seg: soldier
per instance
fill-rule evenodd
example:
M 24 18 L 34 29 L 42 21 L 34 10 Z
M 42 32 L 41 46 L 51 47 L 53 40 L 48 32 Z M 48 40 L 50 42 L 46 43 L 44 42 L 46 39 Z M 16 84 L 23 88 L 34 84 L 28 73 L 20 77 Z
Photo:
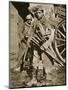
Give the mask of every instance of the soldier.
M 29 38 L 31 36 L 31 33 L 32 33 L 32 28 L 33 28 L 33 25 L 32 25 L 32 20 L 33 19 L 30 13 L 30 14 L 26 16 L 26 21 L 24 26 L 24 31 L 23 31 L 23 38 L 22 38 L 22 41 L 20 41 L 25 44 L 25 47 L 23 47 L 24 45 L 22 45 L 23 49 L 26 50 L 25 52 L 24 61 L 26 59 L 27 60 L 28 56 L 31 56 L 29 58 L 31 58 L 32 55 L 26 55 L 29 54 L 29 52 L 31 52 L 29 48 L 30 48 L 30 45 L 29 45 L 30 39 Z M 27 47 L 27 48 L 26 48 Z M 27 50 L 26 49 L 27 49 Z M 28 52 L 28 53 L 27 53 Z M 23 63 L 22 64 L 23 64 Z M 23 65 L 22 66 L 23 66 Z
M 46 79 L 46 74 L 43 64 L 42 58 L 42 54 L 44 50 L 47 50 L 53 39 L 54 34 L 54 30 L 53 31 L 53 32 L 52 34 L 52 29 L 54 29 L 54 26 L 53 22 L 52 24 L 51 21 L 45 18 L 44 13 L 44 9 L 42 7 L 38 6 L 34 9 L 35 16 L 37 20 L 36 21 L 35 30 L 35 34 L 33 38 L 32 39 L 33 44 L 34 42 L 33 47 L 33 76 L 32 80 L 28 83 L 26 84 L 31 86 L 32 84 L 36 85 L 38 85 L 36 84 L 41 85 L 45 85 L 45 83 L 46 82 L 42 81 Z M 38 83 L 38 82 L 43 82 L 42 83 L 42 84 L 41 83 L 39 84 Z
M 19 69 L 21 71 L 23 70 L 23 68 L 25 68 L 25 67 L 23 67 L 23 64 L 28 62 L 27 62 L 29 58 L 32 58 L 32 55 L 26 55 L 27 54 L 27 52 L 32 52 L 30 51 L 31 49 L 28 49 L 28 48 L 30 48 L 29 41 L 28 38 L 30 37 L 32 31 L 32 28 L 33 26 L 32 23 L 33 23 L 33 18 L 32 15 L 30 14 L 26 16 L 26 20 L 25 23 L 23 24 L 23 27 L 22 29 L 21 32 L 19 32 L 19 36 L 20 36 L 20 43 L 19 43 L 19 54 L 18 54 L 18 61 L 20 61 L 18 62 L 18 68 L 15 69 L 17 71 Z M 29 47 L 27 48 L 27 47 Z M 27 49 L 27 50 L 26 49 Z M 28 54 L 29 54 L 29 53 Z M 27 57 L 26 56 L 27 56 Z M 29 57 L 28 57 L 29 56 Z M 24 60 L 23 60 L 24 59 Z M 26 65 L 25 66 L 26 66 Z

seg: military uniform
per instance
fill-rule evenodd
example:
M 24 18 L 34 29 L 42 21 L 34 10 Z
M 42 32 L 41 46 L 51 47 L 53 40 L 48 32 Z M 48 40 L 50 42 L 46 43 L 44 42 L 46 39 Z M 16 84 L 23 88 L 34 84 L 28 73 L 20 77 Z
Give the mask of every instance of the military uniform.
M 46 80 L 46 74 L 43 64 L 42 58 L 42 54 L 45 48 L 45 50 L 47 50 L 54 38 L 54 33 L 55 29 L 54 28 L 54 24 L 52 24 L 52 22 L 45 18 L 44 14 L 43 17 L 40 19 L 36 21 L 35 32 L 35 34 L 33 38 L 32 37 L 33 41 L 33 44 L 34 42 L 33 47 L 33 69 L 34 67 L 33 75 L 33 79 L 27 84 L 29 85 L 33 84 L 37 85 L 38 82 L 36 81 L 41 81 L 39 82 L 44 81 L 44 77 Z M 39 9 L 41 10 L 40 7 Z M 44 84 L 45 86 L 45 81 Z
M 21 32 L 19 32 L 19 36 L 20 36 L 20 43 L 19 43 L 19 54 L 18 54 L 18 60 L 19 60 L 20 70 L 21 71 L 26 68 L 27 71 L 28 66 L 27 65 L 29 65 L 28 59 L 29 60 L 29 57 L 31 59 L 33 55 L 32 55 L 32 53 L 30 54 L 29 53 L 31 52 L 30 45 L 29 45 L 29 41 L 28 40 L 29 40 L 29 38 L 31 35 L 33 29 L 32 28 L 33 28 L 32 22 L 31 24 L 28 23 L 27 20 L 32 19 L 32 17 L 30 15 L 27 15 L 26 19 L 27 19 L 26 22 L 23 24 L 23 28 L 22 29 Z M 24 60 L 24 55 L 25 55 L 25 61 L 23 61 Z M 24 64 L 25 66 L 23 67 Z M 26 53 L 26 56 L 25 53 Z M 26 50 L 26 49 L 28 49 Z M 28 43 L 27 43 L 28 42 Z

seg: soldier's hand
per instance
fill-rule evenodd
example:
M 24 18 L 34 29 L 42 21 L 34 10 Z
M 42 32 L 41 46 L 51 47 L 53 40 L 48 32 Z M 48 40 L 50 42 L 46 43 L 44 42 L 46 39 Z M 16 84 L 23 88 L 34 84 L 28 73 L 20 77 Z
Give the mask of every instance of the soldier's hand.
M 30 44 L 26 45 L 30 48 L 31 47 Z
M 31 48 L 29 47 L 31 47 L 30 42 L 29 40 L 27 43 L 27 47 Z
M 44 51 L 44 47 L 42 46 L 39 48 Z
M 39 48 L 44 51 L 45 50 L 47 50 L 48 46 L 44 46 L 46 45 L 44 44 Z

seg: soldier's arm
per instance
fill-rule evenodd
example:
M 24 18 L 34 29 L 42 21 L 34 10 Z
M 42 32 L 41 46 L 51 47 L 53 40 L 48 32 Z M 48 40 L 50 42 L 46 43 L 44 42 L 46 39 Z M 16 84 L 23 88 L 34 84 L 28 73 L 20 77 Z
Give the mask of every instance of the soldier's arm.
M 22 27 L 19 33 L 19 37 L 21 41 L 24 37 L 24 33 L 25 27 L 24 28 L 25 24 L 23 23 Z

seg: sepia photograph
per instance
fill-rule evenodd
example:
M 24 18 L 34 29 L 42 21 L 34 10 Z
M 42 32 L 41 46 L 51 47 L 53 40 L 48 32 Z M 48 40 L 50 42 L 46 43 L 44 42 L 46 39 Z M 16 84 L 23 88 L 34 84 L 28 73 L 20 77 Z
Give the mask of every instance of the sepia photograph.
M 39 87 L 56 86 L 61 86 L 66 85 L 66 5 L 64 4 L 45 3 L 34 2 L 24 2 L 10 1 L 9 4 L 9 87 L 12 88 L 20 88 L 35 87 Z

